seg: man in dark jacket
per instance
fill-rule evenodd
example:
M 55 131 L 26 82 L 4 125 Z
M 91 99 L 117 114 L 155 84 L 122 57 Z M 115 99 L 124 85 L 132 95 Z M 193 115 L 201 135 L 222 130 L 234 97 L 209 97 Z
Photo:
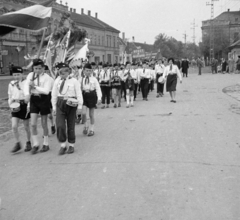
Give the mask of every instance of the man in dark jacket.
M 181 66 L 182 71 L 183 75 L 184 78 L 185 74 L 187 78 L 188 76 L 189 62 L 186 57 L 185 59 L 183 59 Z

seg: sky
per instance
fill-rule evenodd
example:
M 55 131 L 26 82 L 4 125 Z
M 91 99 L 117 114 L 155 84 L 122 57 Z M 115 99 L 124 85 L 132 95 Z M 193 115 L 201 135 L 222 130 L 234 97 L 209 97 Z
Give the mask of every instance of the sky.
M 133 35 L 136 42 L 151 44 L 153 44 L 157 35 L 163 33 L 170 37 L 173 37 L 178 40 L 184 42 L 184 34 L 186 33 L 188 42 L 193 42 L 193 35 L 194 19 L 195 21 L 195 34 L 196 38 L 195 42 L 197 43 L 201 41 L 201 29 L 202 21 L 205 20 L 210 19 L 211 15 L 211 7 L 206 5 L 206 3 L 212 0 L 63 0 L 63 3 L 68 2 L 69 8 L 76 8 L 77 13 L 81 13 L 81 8 L 83 8 L 86 15 L 89 9 L 93 17 L 97 11 L 98 15 L 98 18 L 121 32 L 119 36 L 122 37 L 122 32 L 125 32 L 125 37 L 132 41 Z M 228 8 L 232 11 L 236 11 L 240 10 L 240 0 L 215 0 L 214 5 L 214 16 L 216 16 L 227 10 Z

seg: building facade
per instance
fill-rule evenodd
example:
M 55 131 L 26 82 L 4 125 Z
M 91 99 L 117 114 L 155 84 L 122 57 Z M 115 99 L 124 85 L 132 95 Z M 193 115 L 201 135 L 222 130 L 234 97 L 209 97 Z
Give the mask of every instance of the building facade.
M 93 16 L 91 16 L 91 11 L 84 15 L 84 11 L 82 8 L 81 14 L 76 13 L 76 9 L 69 8 L 67 4 L 63 5 L 61 0 L 59 4 L 55 1 L 53 4 L 53 9 L 52 14 L 46 34 L 46 36 L 51 34 L 58 25 L 62 17 L 62 13 L 70 13 L 70 17 L 77 25 L 77 26 L 86 30 L 90 39 L 89 49 L 93 52 L 94 56 L 90 58 L 90 61 L 100 62 L 101 61 L 111 63 L 119 62 L 119 51 L 118 36 L 120 32 L 116 29 L 105 23 L 99 19 L 97 13 Z M 5 74 L 9 73 L 9 65 L 10 63 L 21 66 L 25 66 L 30 62 L 23 58 L 28 54 L 33 55 L 37 53 L 40 40 L 42 35 L 42 31 L 36 33 L 19 29 L 18 29 L 0 38 L 0 74 Z M 9 12 L 19 10 L 23 8 L 28 7 L 34 4 L 43 2 L 47 0 L 0 0 L 0 15 Z M 76 46 L 75 51 L 79 50 L 83 45 L 80 41 Z

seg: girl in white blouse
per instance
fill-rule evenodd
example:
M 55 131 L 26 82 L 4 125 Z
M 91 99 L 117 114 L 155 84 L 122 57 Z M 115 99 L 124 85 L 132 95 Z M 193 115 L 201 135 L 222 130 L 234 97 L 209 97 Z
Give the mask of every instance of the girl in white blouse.
M 166 91 L 170 93 L 171 99 L 170 103 L 171 102 L 176 103 L 175 96 L 176 98 L 176 91 L 177 79 L 179 76 L 180 82 L 181 84 L 182 82 L 182 76 L 177 65 L 174 65 L 174 59 L 169 57 L 168 62 L 169 65 L 165 68 L 163 76 L 166 80 L 167 78 L 166 87 Z

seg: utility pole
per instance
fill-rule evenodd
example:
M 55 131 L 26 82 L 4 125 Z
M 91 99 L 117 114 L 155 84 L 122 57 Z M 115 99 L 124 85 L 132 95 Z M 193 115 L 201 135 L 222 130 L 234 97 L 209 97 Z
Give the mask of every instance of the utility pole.
M 191 28 L 193 31 L 193 38 L 192 36 L 193 40 L 194 45 L 195 43 L 195 38 L 196 40 L 195 33 L 195 28 L 198 27 L 195 23 L 195 18 L 192 24 L 191 22 L 192 28 Z
M 211 0 L 211 3 L 207 2 L 206 4 L 207 6 L 211 6 L 211 13 L 210 28 L 210 60 L 211 62 L 212 58 L 214 58 L 214 36 L 215 38 L 214 29 L 214 2 L 219 0 Z
M 183 35 L 185 46 L 186 46 L 187 39 L 187 35 L 185 30 L 185 33 Z

